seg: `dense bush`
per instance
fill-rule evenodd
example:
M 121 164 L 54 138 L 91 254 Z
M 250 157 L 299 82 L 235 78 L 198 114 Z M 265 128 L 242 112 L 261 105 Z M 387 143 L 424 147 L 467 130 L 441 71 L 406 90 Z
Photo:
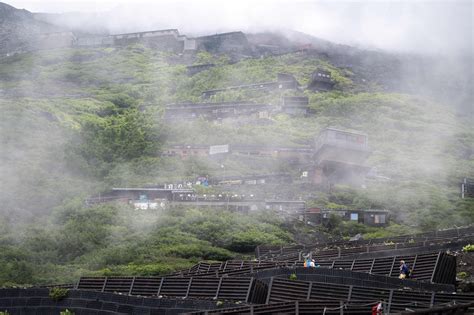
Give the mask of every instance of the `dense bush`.
M 144 157 L 157 155 L 160 143 L 159 135 L 156 127 L 153 122 L 152 118 L 148 116 L 136 109 L 131 108 L 109 116 L 101 117 L 91 115 L 83 117 L 81 129 L 79 136 L 79 143 L 73 143 L 74 151 L 84 158 L 89 165 L 89 170 L 98 175 L 105 175 L 115 163 L 125 162 Z
M 245 253 L 253 251 L 257 245 L 269 243 L 283 244 L 291 241 L 291 234 L 283 229 L 281 221 L 257 213 L 249 215 L 213 209 L 174 209 L 163 212 L 147 211 L 137 212 L 127 205 L 103 205 L 92 207 L 84 207 L 78 199 L 56 208 L 51 218 L 51 223 L 25 230 L 22 243 L 17 246 L 3 246 L 0 258 L 0 285 L 10 285 L 49 282 L 62 283 L 74 281 L 81 275 L 158 275 L 172 272 L 181 268 L 189 268 L 192 264 L 202 260 L 220 261 L 235 258 L 236 252 Z
M 51 299 L 55 301 L 59 301 L 67 297 L 68 295 L 69 290 L 66 288 L 54 287 L 49 290 L 49 296 Z

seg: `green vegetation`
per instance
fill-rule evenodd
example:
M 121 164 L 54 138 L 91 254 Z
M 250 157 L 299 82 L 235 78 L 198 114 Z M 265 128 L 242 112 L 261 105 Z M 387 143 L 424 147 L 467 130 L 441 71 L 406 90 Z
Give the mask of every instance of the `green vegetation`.
M 461 279 L 465 279 L 469 277 L 469 273 L 465 272 L 458 272 L 456 276 L 457 276 L 457 278 Z
M 472 244 L 470 244 L 463 247 L 463 252 L 474 252 L 474 245 Z
M 12 284 L 35 283 L 69 283 L 75 281 L 79 275 L 160 275 L 189 267 L 201 260 L 217 261 L 230 259 L 251 253 L 257 244 L 284 244 L 292 242 L 291 234 L 282 222 L 265 213 L 250 215 L 210 209 L 174 209 L 164 212 L 146 211 L 136 212 L 127 205 L 111 204 L 87 208 L 83 207 L 80 200 L 75 200 L 54 210 L 48 225 L 30 227 L 25 230 L 20 245 L 13 240 L 1 242 L 0 249 L 7 260 L 12 262 L 0 264 L 0 273 L 3 277 L 1 281 L 8 281 Z
M 315 232 L 335 237 L 349 237 L 361 232 L 365 238 L 385 237 L 474 222 L 474 200 L 459 200 L 459 182 L 462 177 L 474 177 L 474 130 L 464 118 L 455 116 L 449 107 L 418 96 L 389 92 L 376 81 L 359 81 L 355 73 L 337 67 L 320 58 L 294 54 L 229 63 L 229 57 L 199 53 L 194 63 L 213 63 L 217 66 L 192 76 L 187 76 L 183 57 L 155 51 L 137 44 L 129 47 L 51 50 L 0 59 L 0 91 L 6 95 L 0 101 L 0 128 L 2 189 L 0 201 L 0 286 L 72 282 L 85 275 L 158 275 L 189 267 L 200 260 L 219 260 L 248 257 L 258 244 L 287 244 L 295 241 L 297 235 L 311 235 Z M 134 211 L 129 205 L 111 204 L 87 207 L 83 199 L 118 186 L 138 186 L 180 182 L 204 175 L 221 176 L 224 164 L 226 176 L 288 172 L 298 179 L 304 166 L 270 158 L 225 156 L 219 159 L 193 158 L 185 160 L 159 156 L 163 146 L 177 144 L 244 144 L 299 147 L 313 144 L 315 135 L 328 126 L 365 131 L 368 135 L 372 153 L 368 161 L 381 176 L 369 179 L 363 188 L 336 187 L 331 194 L 317 191 L 315 187 L 297 182 L 254 187 L 250 193 L 267 198 L 309 199 L 309 206 L 339 209 L 351 207 L 393 210 L 393 216 L 403 218 L 407 224 L 395 223 L 384 229 L 373 228 L 331 217 L 327 228 L 293 225 L 267 212 L 242 214 L 210 209 L 176 208 L 163 211 Z M 168 103 L 189 101 L 200 102 L 203 90 L 250 83 L 274 81 L 280 72 L 293 74 L 302 85 L 307 84 L 311 73 L 317 66 L 329 70 L 336 81 L 336 90 L 324 93 L 303 92 L 309 99 L 314 114 L 307 117 L 295 117 L 279 114 L 264 122 L 241 119 L 222 124 L 202 120 L 166 122 L 162 119 L 164 107 Z M 294 91 L 267 93 L 256 91 L 225 91 L 210 100 L 249 100 L 278 106 L 282 96 L 301 94 Z M 208 188 L 204 193 L 216 193 L 216 188 Z
M 67 297 L 68 293 L 69 290 L 65 288 L 56 287 L 52 287 L 49 292 L 49 296 L 51 299 L 55 301 L 59 301 Z

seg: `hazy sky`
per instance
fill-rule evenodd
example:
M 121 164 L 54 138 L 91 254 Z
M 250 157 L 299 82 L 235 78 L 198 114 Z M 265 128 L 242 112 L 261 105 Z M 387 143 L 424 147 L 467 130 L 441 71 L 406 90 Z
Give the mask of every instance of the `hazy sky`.
M 34 12 L 80 12 L 97 13 L 110 12 L 102 20 L 112 32 L 120 30 L 133 31 L 141 31 L 156 28 L 177 28 L 184 33 L 211 33 L 234 30 L 248 31 L 281 28 L 296 30 L 336 42 L 393 50 L 430 52 L 435 54 L 440 53 L 473 52 L 473 1 L 457 1 L 453 0 L 437 1 L 305 1 L 277 0 L 273 1 L 241 0 L 168 1 L 148 0 L 143 1 L 119 0 L 113 1 L 107 0 L 89 1 L 67 0 L 56 1 L 48 0 L 9 0 L 8 4 Z

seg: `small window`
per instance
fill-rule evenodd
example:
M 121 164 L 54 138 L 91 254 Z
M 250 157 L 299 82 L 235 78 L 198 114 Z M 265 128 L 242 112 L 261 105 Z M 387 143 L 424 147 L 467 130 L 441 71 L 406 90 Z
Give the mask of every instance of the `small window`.
M 385 214 L 380 214 L 382 215 L 375 215 L 374 219 L 374 223 L 377 224 L 385 224 L 386 222 L 386 218 Z
M 353 221 L 358 221 L 358 213 L 351 213 L 350 216 L 350 220 Z

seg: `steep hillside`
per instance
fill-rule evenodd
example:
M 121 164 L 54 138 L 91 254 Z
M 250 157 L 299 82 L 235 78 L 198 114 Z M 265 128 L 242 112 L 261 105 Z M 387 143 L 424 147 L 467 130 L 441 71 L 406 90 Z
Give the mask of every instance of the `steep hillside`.
M 19 10 L 7 4 L 0 2 L 0 55 L 9 54 L 20 51 L 23 51 L 37 41 L 38 34 L 45 33 L 51 33 L 60 31 L 62 28 L 36 19 L 32 13 L 26 10 Z
M 200 259 L 217 260 L 246 255 L 259 243 L 290 243 L 297 234 L 327 231 L 290 224 L 268 213 L 244 214 L 215 210 L 179 209 L 172 211 L 136 213 L 131 207 L 115 204 L 86 207 L 84 199 L 118 186 L 134 187 L 192 180 L 202 175 L 223 176 L 289 172 L 296 183 L 285 182 L 263 188 L 247 188 L 244 193 L 264 198 L 286 197 L 293 199 L 305 198 L 311 205 L 330 207 L 386 208 L 392 210 L 400 223 L 425 229 L 474 223 L 472 203 L 459 200 L 459 183 L 462 176 L 474 177 L 474 132 L 467 119 L 456 115 L 450 104 L 441 104 L 422 95 L 404 94 L 378 78 L 386 76 L 386 68 L 373 67 L 369 61 L 350 68 L 337 65 L 334 56 L 299 52 L 230 62 L 229 56 L 204 53 L 188 56 L 161 52 L 136 44 L 123 47 L 72 48 L 40 51 L 0 59 L 0 109 L 3 114 L 0 123 L 0 175 L 2 179 L 0 218 L 0 284 L 71 281 L 84 274 L 159 274 L 187 266 Z M 318 133 L 328 126 L 362 131 L 368 134 L 371 153 L 368 162 L 375 174 L 361 188 L 336 187 L 332 192 L 322 191 L 308 183 L 299 183 L 298 178 L 307 166 L 259 156 L 246 158 L 230 155 L 217 159 L 198 157 L 186 159 L 161 155 L 165 148 L 174 145 L 246 144 L 262 148 L 274 146 L 310 147 Z M 222 122 L 203 119 L 164 120 L 165 105 L 178 102 L 203 102 L 202 91 L 243 84 L 275 81 L 278 73 L 292 74 L 304 88 L 307 84 L 313 71 L 318 68 L 328 71 L 335 81 L 335 90 L 327 92 L 297 91 L 228 90 L 217 94 L 210 101 L 250 101 L 278 107 L 283 96 L 308 96 L 311 114 L 307 116 L 276 114 L 267 119 L 233 118 Z M 186 66 L 191 63 L 216 65 L 194 75 L 188 75 Z M 406 228 L 395 224 L 386 233 L 404 233 Z M 205 188 L 203 192 L 218 193 L 220 188 Z M 382 232 L 376 229 L 363 228 L 362 232 Z

